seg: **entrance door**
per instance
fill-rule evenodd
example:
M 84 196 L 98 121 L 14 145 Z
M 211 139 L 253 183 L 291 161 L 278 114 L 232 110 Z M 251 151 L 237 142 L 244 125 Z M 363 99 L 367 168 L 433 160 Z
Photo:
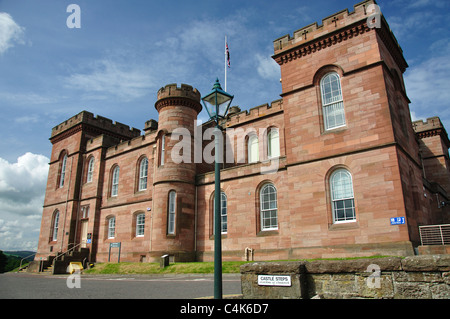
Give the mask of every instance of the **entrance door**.
M 88 220 L 85 220 L 81 222 L 81 246 L 82 248 L 86 248 L 87 239 L 88 229 Z

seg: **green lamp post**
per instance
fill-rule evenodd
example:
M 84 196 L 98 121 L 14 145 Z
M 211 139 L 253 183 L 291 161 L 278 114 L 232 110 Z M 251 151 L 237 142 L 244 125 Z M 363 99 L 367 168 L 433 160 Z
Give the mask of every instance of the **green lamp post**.
M 220 177 L 220 164 L 221 160 L 220 156 L 221 152 L 221 148 L 219 134 L 221 134 L 221 127 L 219 121 L 225 118 L 231 103 L 234 97 L 226 92 L 222 90 L 218 79 L 217 79 L 211 92 L 202 98 L 202 102 L 206 109 L 211 120 L 215 121 L 216 125 L 215 136 L 215 195 L 214 228 L 214 299 L 222 299 L 222 257 L 221 234 L 221 200 Z

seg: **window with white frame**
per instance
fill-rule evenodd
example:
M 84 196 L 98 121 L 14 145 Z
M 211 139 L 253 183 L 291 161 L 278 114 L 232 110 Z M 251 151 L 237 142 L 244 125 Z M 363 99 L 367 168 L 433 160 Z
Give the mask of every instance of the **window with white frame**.
M 113 171 L 111 189 L 111 196 L 114 197 L 118 195 L 119 177 L 120 170 L 119 166 L 116 166 Z
M 280 148 L 279 137 L 279 133 L 277 128 L 271 128 L 268 133 L 267 137 L 268 143 L 268 158 L 275 158 L 280 156 Z
M 273 184 L 270 183 L 263 186 L 260 192 L 260 203 L 261 225 L 261 230 L 265 231 L 268 230 L 274 230 L 278 229 L 277 203 L 277 190 Z
M 116 221 L 115 217 L 110 217 L 108 220 L 108 239 L 116 238 L 115 237 L 115 227 Z
M 139 185 L 138 189 L 139 191 L 148 189 L 147 188 L 147 184 L 148 168 L 148 160 L 146 157 L 142 159 L 140 163 L 139 174 Z
M 88 218 L 89 218 L 89 206 L 82 206 L 81 209 L 81 218 L 85 219 Z
M 136 216 L 136 237 L 142 237 L 144 236 L 145 224 L 145 214 L 143 213 L 141 213 Z
M 258 137 L 255 135 L 251 135 L 248 140 L 248 162 L 251 163 L 255 163 L 259 161 L 259 148 Z
M 325 130 L 328 130 L 344 126 L 346 124 L 344 107 L 343 103 L 343 99 L 339 75 L 334 72 L 325 75 L 321 80 L 320 85 L 322 101 L 322 106 Z
M 57 241 L 58 232 L 59 224 L 59 216 L 60 214 L 58 210 L 54 213 L 53 219 L 52 236 L 52 241 Z
M 352 178 L 350 172 L 345 169 L 339 169 L 334 171 L 330 177 L 330 186 L 332 206 L 333 218 L 333 223 L 350 222 L 356 221 L 354 196 Z
M 221 221 L 221 234 L 226 234 L 228 229 L 227 222 L 227 197 L 225 193 L 223 192 L 221 192 L 221 205 L 220 209 Z M 215 220 L 215 200 L 213 197 L 213 221 Z M 213 232 L 214 234 L 214 224 L 213 222 Z
M 94 164 L 95 160 L 94 157 L 91 157 L 89 161 L 88 166 L 87 178 L 86 182 L 92 182 L 94 169 Z
M 65 177 L 66 168 L 67 164 L 67 158 L 68 158 L 67 154 L 65 154 L 62 161 L 61 167 L 60 178 L 60 182 L 59 186 L 61 189 L 64 185 Z
M 175 191 L 171 191 L 169 192 L 168 209 L 168 226 L 167 233 L 170 234 L 175 234 L 175 229 L 176 209 L 176 193 Z

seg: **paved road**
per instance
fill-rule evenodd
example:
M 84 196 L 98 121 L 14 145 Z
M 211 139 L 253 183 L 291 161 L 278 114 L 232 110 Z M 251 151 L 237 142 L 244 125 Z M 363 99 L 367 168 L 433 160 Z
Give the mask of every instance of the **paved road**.
M 81 275 L 79 282 L 68 275 L 52 275 L 17 273 L 0 274 L 0 299 L 13 299 L 17 298 L 28 299 L 189 299 L 212 296 L 214 292 L 213 283 L 213 275 Z M 241 294 L 240 274 L 223 274 L 223 295 Z M 75 288 L 68 288 L 67 282 Z M 77 282 L 81 288 L 76 288 Z

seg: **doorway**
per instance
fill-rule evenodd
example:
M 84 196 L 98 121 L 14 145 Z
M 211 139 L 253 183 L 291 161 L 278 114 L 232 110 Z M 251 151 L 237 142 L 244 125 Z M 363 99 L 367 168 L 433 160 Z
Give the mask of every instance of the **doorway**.
M 81 248 L 86 248 L 88 231 L 88 220 L 85 220 L 81 221 Z

